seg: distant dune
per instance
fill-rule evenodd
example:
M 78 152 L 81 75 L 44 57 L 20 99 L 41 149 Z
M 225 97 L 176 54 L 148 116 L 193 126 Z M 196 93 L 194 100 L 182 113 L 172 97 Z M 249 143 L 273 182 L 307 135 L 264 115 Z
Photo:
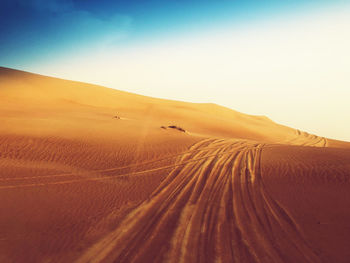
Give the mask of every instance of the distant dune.
M 152 98 L 89 84 L 58 79 L 0 67 L 0 262 L 267 262 L 350 262 L 350 143 L 332 140 L 280 125 L 263 116 L 252 116 L 213 104 L 198 104 Z

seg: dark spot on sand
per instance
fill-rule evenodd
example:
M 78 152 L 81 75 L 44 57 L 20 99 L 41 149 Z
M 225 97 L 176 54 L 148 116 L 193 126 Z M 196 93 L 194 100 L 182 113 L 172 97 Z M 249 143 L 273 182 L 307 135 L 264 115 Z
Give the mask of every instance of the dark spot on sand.
M 186 130 L 182 128 L 175 125 L 170 125 L 166 127 L 165 126 L 161 126 L 160 128 L 164 129 L 171 128 L 169 129 L 174 129 L 178 130 L 182 132 L 186 132 Z

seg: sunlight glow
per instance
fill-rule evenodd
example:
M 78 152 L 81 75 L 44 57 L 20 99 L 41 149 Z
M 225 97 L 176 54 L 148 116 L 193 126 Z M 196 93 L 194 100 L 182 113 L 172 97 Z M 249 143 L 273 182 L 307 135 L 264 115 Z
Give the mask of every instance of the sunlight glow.
M 65 57 L 61 63 L 46 64 L 36 68 L 37 72 L 45 74 L 94 83 L 121 90 L 157 97 L 196 102 L 211 102 L 226 106 L 239 111 L 252 114 L 265 115 L 277 122 L 324 136 L 350 141 L 350 124 L 348 120 L 350 115 L 349 99 L 350 95 L 350 9 L 338 9 L 331 12 L 317 12 L 276 18 L 239 27 L 234 25 L 213 31 L 202 32 L 195 35 L 176 36 L 154 43 L 144 43 L 125 48 L 106 45 L 83 54 L 70 57 L 69 63 Z

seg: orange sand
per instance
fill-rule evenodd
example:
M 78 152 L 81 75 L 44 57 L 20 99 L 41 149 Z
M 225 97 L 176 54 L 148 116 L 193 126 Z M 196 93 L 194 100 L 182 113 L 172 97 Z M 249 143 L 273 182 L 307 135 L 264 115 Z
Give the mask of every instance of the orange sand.
M 156 99 L 88 84 L 57 79 L 0 67 L 0 262 L 249 262 L 348 262 L 350 238 L 350 144 L 316 136 L 274 123 L 266 117 L 246 115 L 214 104 L 196 104 Z M 167 128 L 172 125 L 185 130 Z

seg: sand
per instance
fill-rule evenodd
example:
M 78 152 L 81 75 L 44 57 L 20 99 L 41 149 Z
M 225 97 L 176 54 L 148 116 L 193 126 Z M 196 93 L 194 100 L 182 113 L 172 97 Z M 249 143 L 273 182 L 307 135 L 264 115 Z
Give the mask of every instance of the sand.
M 0 69 L 0 262 L 348 262 L 350 238 L 350 143 L 332 140 L 280 125 L 263 116 L 252 116 L 213 104 L 197 104 L 151 98 L 94 85 L 47 77 L 6 68 Z

